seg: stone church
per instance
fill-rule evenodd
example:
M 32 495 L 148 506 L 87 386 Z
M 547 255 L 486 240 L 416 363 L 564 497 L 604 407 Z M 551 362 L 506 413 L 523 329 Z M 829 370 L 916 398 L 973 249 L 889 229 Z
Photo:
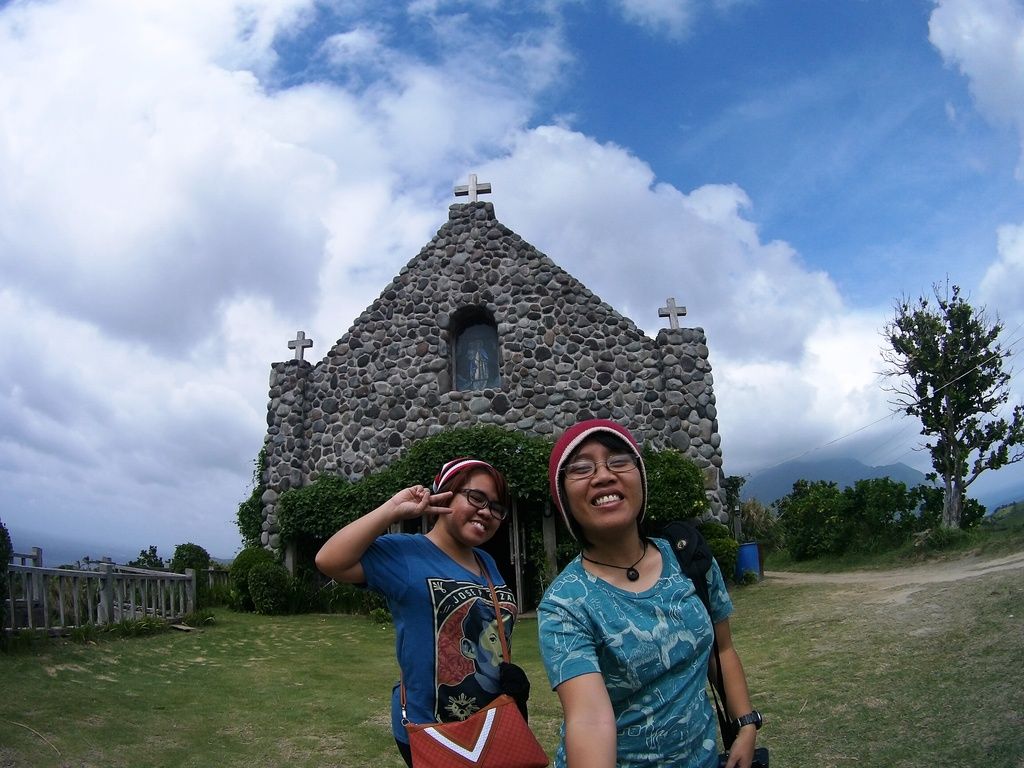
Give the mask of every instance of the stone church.
M 477 200 L 477 191 L 490 191 L 470 176 L 469 202 L 450 205 L 448 221 L 355 321 L 349 331 L 315 364 L 303 358 L 312 342 L 301 333 L 288 345 L 295 350 L 294 359 L 273 364 L 270 379 L 262 545 L 280 548 L 275 504 L 281 492 L 308 484 L 321 474 L 334 473 L 355 481 L 391 463 L 414 441 L 450 428 L 490 424 L 552 439 L 581 418 L 606 417 L 628 426 L 640 442 L 658 449 L 673 447 L 688 455 L 702 470 L 713 513 L 723 519 L 722 459 L 708 350 L 702 328 L 678 328 L 679 309 L 671 299 L 659 313 L 670 324 L 653 339 L 587 289 L 585 285 L 496 219 L 493 204 Z M 514 512 L 491 544 L 508 583 L 524 595 L 521 551 L 527 535 Z M 553 563 L 555 538 L 564 535 L 549 512 L 542 516 L 545 550 Z

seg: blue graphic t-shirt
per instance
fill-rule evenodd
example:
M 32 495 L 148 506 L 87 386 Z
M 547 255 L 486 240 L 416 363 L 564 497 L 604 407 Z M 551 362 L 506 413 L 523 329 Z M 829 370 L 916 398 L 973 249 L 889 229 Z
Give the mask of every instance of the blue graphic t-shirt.
M 733 607 L 716 561 L 706 574 L 713 616 L 710 620 L 689 578 L 682 571 L 668 541 L 650 539 L 658 546 L 663 562 L 661 578 L 649 589 L 639 594 L 622 590 L 587 572 L 577 556 L 550 585 L 538 608 L 538 627 L 541 653 L 552 688 L 571 678 L 598 671 L 604 678 L 617 722 L 617 765 L 621 768 L 653 767 L 704 768 L 717 765 L 716 719 L 705 689 L 708 661 L 713 639 L 713 625 L 731 615 Z M 565 767 L 564 723 L 555 768 Z
M 499 695 L 499 664 L 503 659 L 494 607 L 485 578 L 463 568 L 422 534 L 389 534 L 377 538 L 361 559 L 367 587 L 385 596 L 395 624 L 396 652 L 405 686 L 407 717 L 411 723 L 463 720 Z M 496 587 L 506 638 L 510 638 L 517 611 L 513 593 L 506 587 L 491 555 L 476 549 Z M 407 743 L 408 737 L 402 723 L 399 688 L 396 683 L 392 698 L 392 727 L 395 738 Z

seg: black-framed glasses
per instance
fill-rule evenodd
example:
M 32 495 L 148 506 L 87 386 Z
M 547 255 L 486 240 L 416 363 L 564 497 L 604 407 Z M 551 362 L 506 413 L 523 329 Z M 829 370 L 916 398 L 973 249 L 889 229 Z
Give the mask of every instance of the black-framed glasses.
M 458 493 L 463 494 L 467 499 L 471 505 L 477 509 L 488 509 L 493 516 L 500 521 L 505 519 L 508 513 L 508 510 L 505 505 L 499 502 L 490 500 L 485 493 L 477 489 L 461 489 Z
M 631 454 L 620 454 L 609 457 L 606 461 L 598 462 L 587 459 L 582 459 L 571 463 L 565 466 L 563 471 L 568 478 L 575 480 L 583 480 L 591 477 L 596 473 L 598 466 L 603 465 L 609 470 L 617 474 L 627 472 L 637 468 L 638 464 L 636 456 Z

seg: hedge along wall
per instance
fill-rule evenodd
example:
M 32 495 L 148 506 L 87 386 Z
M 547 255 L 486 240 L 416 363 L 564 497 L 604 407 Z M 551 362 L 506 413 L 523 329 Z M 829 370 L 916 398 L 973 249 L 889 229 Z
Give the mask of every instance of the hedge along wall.
M 472 456 L 490 462 L 505 474 L 511 496 L 516 500 L 520 523 L 527 533 L 523 567 L 536 598 L 545 584 L 541 513 L 549 499 L 548 464 L 552 442 L 490 425 L 451 430 L 417 442 L 394 464 L 355 483 L 338 476 L 323 475 L 312 484 L 283 493 L 278 505 L 282 543 L 295 546 L 297 568 L 312 568 L 313 557 L 324 541 L 340 528 L 380 505 L 401 489 L 416 484 L 429 486 L 439 468 L 447 461 L 458 456 Z M 700 517 L 709 511 L 702 472 L 693 462 L 674 449 L 658 451 L 645 448 L 644 455 L 648 473 L 648 519 L 653 521 Z M 558 568 L 577 554 L 579 545 L 560 527 L 558 534 Z

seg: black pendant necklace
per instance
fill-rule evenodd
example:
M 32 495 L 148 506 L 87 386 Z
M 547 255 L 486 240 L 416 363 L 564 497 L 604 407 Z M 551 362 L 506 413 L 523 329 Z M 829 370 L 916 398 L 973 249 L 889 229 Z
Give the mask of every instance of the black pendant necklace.
M 581 553 L 582 559 L 596 565 L 624 570 L 626 574 L 627 580 L 635 582 L 641 577 L 636 567 L 643 559 L 646 554 L 648 544 L 646 539 L 642 540 L 643 550 L 641 556 L 631 566 L 621 566 L 604 563 L 594 560 Z

